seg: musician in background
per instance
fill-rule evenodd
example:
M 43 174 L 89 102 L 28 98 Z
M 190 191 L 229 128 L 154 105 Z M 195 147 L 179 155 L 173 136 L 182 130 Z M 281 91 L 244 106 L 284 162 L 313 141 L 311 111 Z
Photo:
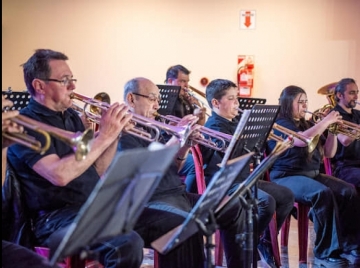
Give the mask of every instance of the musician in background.
M 359 248 L 360 234 L 359 221 L 359 199 L 353 186 L 339 179 L 319 173 L 320 164 L 323 156 L 331 157 L 336 153 L 337 139 L 334 134 L 330 133 L 325 140 L 319 140 L 315 151 L 309 152 L 306 143 L 294 137 L 294 146 L 285 151 L 275 162 L 270 173 L 271 181 L 289 188 L 294 193 L 296 202 L 310 206 L 309 218 L 313 221 L 316 234 L 314 249 L 315 265 L 326 267 L 347 267 L 349 262 L 358 264 L 360 259 Z M 333 111 L 312 127 L 305 119 L 308 101 L 306 93 L 302 88 L 295 86 L 287 86 L 281 93 L 279 101 L 280 111 L 276 123 L 288 129 L 302 134 L 307 137 L 314 137 L 323 133 L 332 124 L 341 123 L 342 118 L 339 112 Z M 276 142 L 271 139 L 268 143 L 270 151 L 274 148 Z M 274 131 L 276 135 L 280 135 L 279 131 Z
M 174 162 L 162 179 L 134 228 L 143 238 L 146 246 L 150 246 L 150 243 L 184 222 L 188 214 L 201 195 L 188 193 L 185 190 L 185 186 L 177 174 L 178 169 L 180 168 L 186 157 L 190 148 L 193 144 L 188 143 L 180 148 Z M 227 267 L 232 268 L 241 267 L 243 261 L 241 258 L 241 247 L 235 240 L 236 235 L 243 227 L 244 221 L 240 201 L 236 200 L 217 220 L 217 223 L 220 227 L 227 263 Z M 154 114 L 159 108 L 159 89 L 154 83 L 147 79 L 139 77 L 132 79 L 125 84 L 124 91 L 124 99 L 131 109 L 133 113 L 153 119 L 155 119 Z M 168 254 L 159 256 L 159 263 L 161 267 L 166 268 L 178 267 L 195 268 L 204 267 L 204 250 L 203 237 L 201 233 L 197 233 L 185 241 Z M 119 151 L 131 149 L 148 147 L 150 142 L 129 134 L 125 134 L 120 138 L 119 147 Z M 193 115 L 188 115 L 181 119 L 180 125 L 197 122 L 198 118 Z M 180 143 L 178 139 L 172 137 L 166 144 L 166 146 Z M 200 133 L 195 130 L 190 139 L 199 138 Z M 165 142 L 162 135 L 159 141 L 165 145 Z
M 272 267 L 276 267 L 272 251 L 270 233 L 268 227 L 274 213 L 276 210 L 276 217 L 278 229 L 280 229 L 284 221 L 292 209 L 294 202 L 294 198 L 292 193 L 288 188 L 261 180 L 258 183 L 258 230 L 259 234 L 263 234 L 259 242 L 258 247 L 266 262 Z M 237 119 L 239 104 L 237 96 L 238 92 L 237 86 L 231 81 L 223 79 L 215 79 L 209 83 L 206 89 L 206 97 L 209 105 L 212 109 L 212 114 L 208 119 L 204 126 L 210 129 L 230 135 L 234 134 L 238 123 Z M 200 144 L 204 167 L 204 172 L 206 183 L 209 183 L 212 177 L 219 169 L 218 163 L 221 163 L 224 156 L 224 153 L 211 149 Z M 186 179 L 187 189 L 192 190 L 196 187 L 195 178 L 195 168 L 193 160 L 192 163 L 192 169 L 185 170 L 191 172 L 184 174 L 184 168 L 180 173 L 182 175 L 187 175 Z M 228 194 L 234 192 L 241 182 L 245 180 L 250 174 L 250 167 L 248 164 L 242 171 L 233 184 Z M 216 143 L 219 142 L 216 138 L 212 140 Z
M 91 150 L 83 161 L 76 161 L 74 152 L 71 146 L 58 139 L 52 138 L 50 148 L 42 155 L 23 145 L 15 144 L 8 149 L 8 160 L 12 165 L 21 184 L 25 203 L 32 217 L 35 237 L 39 246 L 48 246 L 52 235 L 64 230 L 73 222 L 83 204 L 84 204 L 102 175 L 110 164 L 116 151 L 119 134 L 129 122 L 131 115 L 127 114 L 128 107 L 115 102 L 102 116 L 100 122 L 100 129 L 97 136 L 93 141 Z M 63 53 L 47 49 L 38 49 L 23 65 L 25 83 L 31 96 L 28 106 L 22 109 L 20 113 L 28 117 L 51 126 L 73 132 L 83 132 L 85 128 L 77 112 L 71 109 L 72 103 L 70 96 L 75 88 L 76 79 L 67 63 L 68 57 Z M 106 267 L 132 267 L 137 268 L 142 264 L 143 250 L 143 241 L 137 233 L 133 231 L 127 234 L 114 237 L 95 245 L 89 245 L 89 249 L 97 253 L 100 262 Z M 44 137 L 37 132 L 28 130 L 28 134 L 37 140 L 43 141 Z
M 334 167 L 333 171 L 333 175 L 353 185 L 357 188 L 358 193 L 360 193 L 360 138 L 356 139 L 342 134 L 338 134 L 338 147 L 335 155 L 331 160 Z M 355 109 L 358 98 L 359 91 L 354 79 L 350 78 L 344 78 L 335 86 L 335 97 L 337 104 L 334 109 L 339 112 L 344 120 L 357 124 L 360 128 L 360 111 Z M 356 132 L 348 130 L 349 132 L 354 133 Z M 360 135 L 358 131 L 356 135 Z
M 204 125 L 206 118 L 206 108 L 201 106 L 200 102 L 195 98 L 189 94 L 187 92 L 189 85 L 190 77 L 190 71 L 182 65 L 176 65 L 169 67 L 166 73 L 166 78 L 165 83 L 169 85 L 173 85 L 181 87 L 177 101 L 175 102 L 174 113 L 176 117 L 182 118 L 186 115 L 191 114 L 196 114 L 199 118 L 197 124 Z
M 14 243 L 8 241 L 2 240 L 2 268 L 16 268 L 20 267 L 37 268 L 54 268 L 50 264 L 47 259 L 37 254 L 33 251 L 27 248 Z M 16 110 L 12 111 L 4 112 L 4 107 L 10 107 L 14 104 L 10 100 L 6 99 L 2 95 L 2 132 L 11 133 L 23 133 L 23 127 L 18 125 L 10 120 L 12 118 L 18 115 L 20 113 Z M 2 174 L 3 172 L 2 181 L 2 185 L 4 185 L 6 168 L 6 157 L 7 147 L 14 143 L 10 140 L 2 137 Z

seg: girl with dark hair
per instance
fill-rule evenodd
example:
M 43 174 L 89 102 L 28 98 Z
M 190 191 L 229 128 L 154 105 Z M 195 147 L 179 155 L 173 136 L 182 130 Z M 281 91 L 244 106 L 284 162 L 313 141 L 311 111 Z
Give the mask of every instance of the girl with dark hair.
M 271 181 L 291 189 L 295 196 L 295 201 L 310 206 L 309 218 L 313 222 L 316 235 L 314 248 L 315 262 L 318 266 L 329 267 L 348 267 L 348 262 L 355 263 L 359 262 L 359 233 L 358 222 L 353 218 L 360 213 L 355 213 L 359 200 L 355 190 L 351 185 L 334 177 L 319 173 L 320 166 L 323 156 L 331 158 L 335 154 L 337 146 L 337 138 L 335 134 L 329 132 L 326 138 L 321 138 L 314 152 L 309 152 L 305 143 L 297 138 L 294 139 L 294 146 L 286 151 L 277 159 L 272 168 L 270 174 Z M 332 111 L 317 124 L 311 126 L 305 119 L 308 101 L 306 93 L 302 88 L 295 86 L 287 86 L 281 93 L 279 102 L 281 106 L 279 115 L 276 123 L 284 127 L 308 137 L 312 137 L 323 134 L 331 124 L 340 123 L 342 118 L 338 111 Z M 275 147 L 275 141 L 268 141 L 270 151 Z M 274 131 L 278 136 L 282 133 Z

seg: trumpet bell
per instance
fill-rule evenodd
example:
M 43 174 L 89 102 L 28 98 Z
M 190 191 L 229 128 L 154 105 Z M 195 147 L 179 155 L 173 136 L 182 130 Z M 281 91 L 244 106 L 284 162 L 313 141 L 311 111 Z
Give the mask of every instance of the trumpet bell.
M 109 94 L 108 94 L 104 92 L 100 92 L 94 96 L 94 99 L 100 102 L 101 102 L 105 103 L 110 104 L 111 102 Z M 91 105 L 90 107 L 90 111 L 95 114 L 101 114 L 101 108 L 97 107 L 99 106 Z
M 314 151 L 314 150 L 316 147 L 319 141 L 320 137 L 318 134 L 313 137 L 308 139 L 307 138 L 308 150 L 310 152 Z
M 90 152 L 92 143 L 94 136 L 94 132 L 91 128 L 87 129 L 83 132 L 79 132 L 75 133 L 73 137 L 71 139 L 71 145 L 75 153 L 75 157 L 77 161 L 84 160 L 88 154 Z

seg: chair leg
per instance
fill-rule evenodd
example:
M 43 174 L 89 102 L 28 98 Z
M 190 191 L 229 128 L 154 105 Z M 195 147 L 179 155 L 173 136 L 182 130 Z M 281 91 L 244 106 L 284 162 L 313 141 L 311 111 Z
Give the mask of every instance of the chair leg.
M 66 263 L 70 263 L 68 267 L 69 268 L 82 268 L 86 267 L 85 263 L 87 262 L 83 259 L 80 259 L 79 255 L 75 255 L 71 257 L 70 257 L 68 262 Z
M 308 217 L 309 207 L 301 204 L 298 204 L 298 231 L 299 251 L 299 262 L 302 263 L 307 263 L 307 259 L 308 229 Z
M 222 266 L 223 262 L 223 245 L 222 245 L 220 232 L 218 229 L 215 234 L 215 265 L 218 266 Z
M 281 231 L 281 246 L 286 247 L 288 246 L 288 242 L 289 234 L 290 227 L 291 215 L 289 215 L 284 222 Z
M 275 264 L 278 267 L 282 266 L 281 265 L 280 250 L 279 252 L 278 237 L 277 227 L 276 218 L 276 213 L 274 213 L 273 217 L 269 224 L 270 233 L 272 248 Z
M 158 255 L 159 253 L 158 252 L 154 250 L 154 268 L 158 268 L 159 267 L 158 262 Z

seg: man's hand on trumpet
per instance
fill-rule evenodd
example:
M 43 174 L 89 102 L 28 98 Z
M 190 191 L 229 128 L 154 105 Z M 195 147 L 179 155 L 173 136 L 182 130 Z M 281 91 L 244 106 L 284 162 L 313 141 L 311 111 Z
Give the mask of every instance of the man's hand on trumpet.
M 107 110 L 103 110 L 102 115 L 100 120 L 99 131 L 99 135 L 103 135 L 105 139 L 113 141 L 118 138 L 121 132 L 122 131 L 127 128 L 132 128 L 132 124 L 129 123 L 132 117 L 132 114 L 128 112 L 129 108 L 127 105 L 116 102 L 110 106 Z
M 194 115 L 198 117 L 199 119 L 199 121 L 205 120 L 206 116 L 206 108 L 204 107 L 197 107 L 194 111 Z

